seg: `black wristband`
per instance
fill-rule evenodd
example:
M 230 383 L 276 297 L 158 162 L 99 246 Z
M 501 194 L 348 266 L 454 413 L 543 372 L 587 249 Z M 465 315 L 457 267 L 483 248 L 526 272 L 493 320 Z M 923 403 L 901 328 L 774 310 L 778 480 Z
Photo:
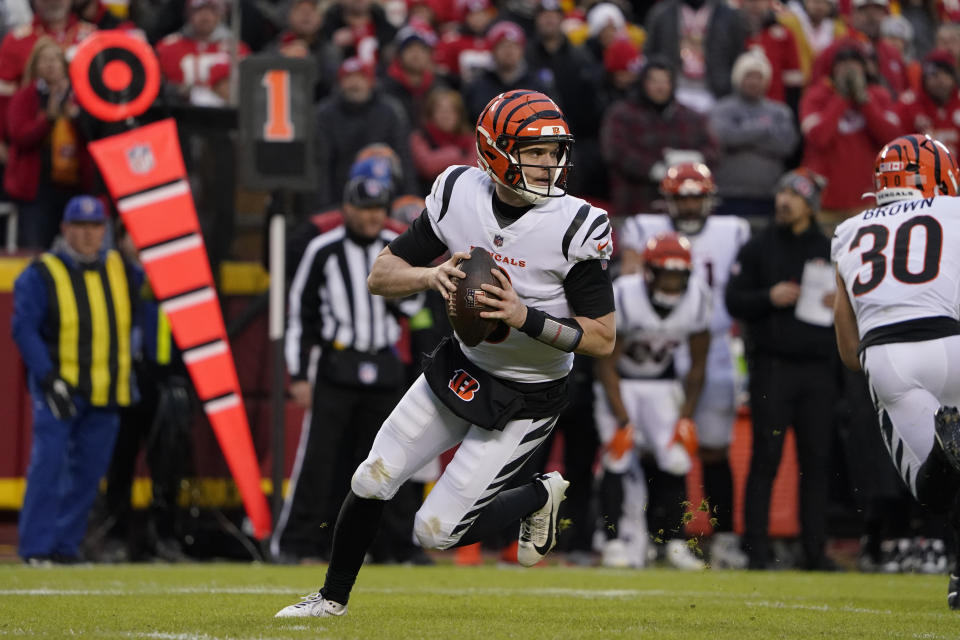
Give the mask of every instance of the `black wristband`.
M 573 352 L 577 347 L 582 337 L 583 331 L 579 324 L 573 318 L 556 318 L 537 309 L 527 306 L 527 316 L 524 323 L 520 328 L 522 332 L 534 339 L 562 351 Z
M 546 317 L 545 313 L 537 309 L 527 306 L 527 313 L 526 318 L 523 324 L 520 328 L 522 332 L 535 339 L 539 336 L 543 329 Z

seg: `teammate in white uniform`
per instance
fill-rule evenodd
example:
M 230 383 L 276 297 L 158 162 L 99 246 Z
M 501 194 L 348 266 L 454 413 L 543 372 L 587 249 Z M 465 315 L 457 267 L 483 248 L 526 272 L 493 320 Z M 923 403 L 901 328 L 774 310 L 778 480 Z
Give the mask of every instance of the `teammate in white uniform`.
M 595 413 L 600 439 L 606 446 L 603 458 L 604 474 L 601 484 L 601 507 L 607 522 L 603 562 L 607 566 L 643 566 L 646 546 L 644 512 L 649 513 L 650 527 L 665 544 L 661 548 L 670 564 L 685 569 L 703 569 L 704 563 L 692 553 L 682 537 L 686 476 L 692 465 L 691 456 L 696 454 L 696 430 L 691 421 L 703 385 L 710 339 L 711 293 L 706 283 L 691 274 L 693 268 L 688 239 L 671 232 L 651 237 L 643 254 L 643 272 L 620 276 L 614 283 L 617 325 L 617 342 L 612 355 L 597 362 Z M 645 504 L 645 475 L 636 463 L 634 449 L 654 457 L 649 478 L 653 496 L 649 510 Z M 673 359 L 681 344 L 689 344 L 692 364 L 681 385 Z
M 455 266 L 475 245 L 486 249 L 508 274 L 492 269 L 500 286 L 483 285 L 486 304 L 494 309 L 480 315 L 501 321 L 500 328 L 476 347 L 466 347 L 458 339 L 445 339 L 430 357 L 421 374 L 382 426 L 367 458 L 357 469 L 335 527 L 331 561 L 321 591 L 281 610 L 277 617 L 341 616 L 386 502 L 422 464 L 459 443 L 460 447 L 417 514 L 413 530 L 423 547 L 442 549 L 476 542 L 514 522 L 520 522 L 518 563 L 530 567 L 544 557 L 556 543 L 557 512 L 568 483 L 557 472 L 541 475 L 515 489 L 501 490 L 532 453 L 547 438 L 567 401 L 566 380 L 575 352 L 600 357 L 610 354 L 615 342 L 614 302 L 607 262 L 612 251 L 610 225 L 605 212 L 565 193 L 572 137 L 561 111 L 549 97 L 537 92 L 516 89 L 493 98 L 476 124 L 480 169 L 463 166 L 451 167 L 437 178 L 423 214 L 377 257 L 367 283 L 372 294 L 395 297 L 435 288 L 447 300 L 464 274 Z M 453 257 L 437 267 L 427 266 L 449 250 Z
M 955 533 L 960 533 L 960 514 L 957 509 L 960 486 L 960 374 L 960 202 L 957 197 L 960 175 L 954 160 L 945 145 L 925 135 L 915 134 L 894 139 L 881 150 L 874 165 L 877 206 L 843 222 L 836 230 L 830 251 L 837 270 L 838 292 L 835 305 L 835 324 L 841 360 L 852 370 L 864 369 L 877 410 L 883 440 L 906 485 L 921 504 L 939 511 L 952 510 L 950 520 Z M 959 566 L 949 580 L 948 606 L 958 608 Z
M 740 217 L 711 215 L 716 189 L 709 167 L 701 163 L 688 162 L 670 166 L 659 188 L 667 203 L 669 214 L 640 214 L 632 216 L 624 223 L 619 240 L 623 255 L 623 273 L 639 270 L 643 248 L 647 240 L 659 233 L 674 230 L 690 239 L 695 273 L 709 285 L 713 293 L 713 315 L 710 326 L 711 338 L 705 385 L 694 415 L 699 443 L 699 457 L 703 466 L 704 491 L 714 511 L 716 532 L 711 541 L 711 562 L 715 568 L 744 568 L 747 560 L 740 548 L 738 536 L 733 533 L 733 484 L 728 457 L 736 411 L 735 377 L 730 334 L 733 323 L 724 303 L 724 292 L 731 268 L 740 249 L 749 237 L 749 224 Z M 689 356 L 684 347 L 677 356 L 677 365 L 681 374 L 689 368 Z

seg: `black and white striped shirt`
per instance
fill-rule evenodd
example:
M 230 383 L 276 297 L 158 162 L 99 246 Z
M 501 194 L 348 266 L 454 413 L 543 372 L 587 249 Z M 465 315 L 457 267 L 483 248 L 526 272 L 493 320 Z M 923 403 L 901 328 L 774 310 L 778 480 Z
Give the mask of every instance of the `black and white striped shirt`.
M 288 327 L 285 345 L 287 363 L 291 378 L 306 379 L 312 349 L 316 346 L 334 345 L 338 349 L 351 349 L 367 353 L 375 353 L 391 346 L 399 339 L 401 330 L 394 314 L 399 306 L 406 313 L 414 313 L 419 306 L 418 300 L 395 306 L 384 298 L 369 293 L 366 281 L 376 257 L 398 234 L 385 228 L 373 242 L 363 245 L 350 238 L 344 225 L 312 239 L 308 246 L 294 276 L 289 295 Z

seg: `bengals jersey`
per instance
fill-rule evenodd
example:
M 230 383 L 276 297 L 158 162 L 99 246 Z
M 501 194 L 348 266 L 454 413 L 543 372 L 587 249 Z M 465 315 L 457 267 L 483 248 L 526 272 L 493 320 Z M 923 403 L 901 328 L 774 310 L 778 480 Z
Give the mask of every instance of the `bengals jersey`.
M 740 249 L 750 236 L 749 226 L 745 219 L 733 216 L 719 216 L 709 215 L 706 220 L 703 228 L 698 234 L 687 236 L 690 241 L 695 273 L 709 286 L 713 293 L 713 316 L 710 329 L 713 333 L 728 332 L 732 325 L 732 321 L 723 302 L 724 292 L 731 268 Z M 628 218 L 622 228 L 619 242 L 623 249 L 630 249 L 641 254 L 648 240 L 660 233 L 675 231 L 670 217 L 665 214 L 639 214 Z
M 569 195 L 551 199 L 533 207 L 512 223 L 501 229 L 493 209 L 494 183 L 484 171 L 474 167 L 454 166 L 443 172 L 435 182 L 431 193 L 426 199 L 426 213 L 435 236 L 452 252 L 468 252 L 475 246 L 484 248 L 505 271 L 522 302 L 560 319 L 576 315 L 567 298 L 564 283 L 569 272 L 579 261 L 600 260 L 604 268 L 612 252 L 611 226 L 605 212 L 578 198 Z M 474 347 L 460 346 L 467 358 L 493 375 L 519 382 L 542 382 L 564 378 L 572 368 L 573 354 L 557 350 L 513 328 L 495 341 L 487 340 Z
M 676 307 L 665 318 L 656 312 L 651 302 L 645 279 L 641 272 L 618 277 L 613 284 L 616 304 L 616 321 L 618 341 L 622 343 L 622 354 L 617 363 L 617 369 L 622 379 L 638 379 L 675 378 L 674 356 L 678 348 L 687 342 L 689 336 L 709 329 L 711 317 L 711 293 L 706 283 L 695 274 L 691 275 L 686 292 Z
M 861 340 L 871 330 L 899 323 L 926 318 L 960 318 L 960 254 L 955 250 L 960 244 L 960 218 L 957 214 L 960 198 L 941 196 L 898 202 L 865 211 L 839 224 L 832 241 L 831 257 L 843 281 L 857 319 L 859 333 Z

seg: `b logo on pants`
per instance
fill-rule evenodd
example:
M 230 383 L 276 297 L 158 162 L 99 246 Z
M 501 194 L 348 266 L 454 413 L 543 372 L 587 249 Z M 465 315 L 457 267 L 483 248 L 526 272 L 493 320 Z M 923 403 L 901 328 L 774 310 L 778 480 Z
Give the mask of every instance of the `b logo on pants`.
M 457 369 L 448 384 L 449 389 L 455 393 L 460 399 L 468 402 L 472 400 L 479 389 L 480 385 L 478 381 L 468 373 L 462 369 Z

